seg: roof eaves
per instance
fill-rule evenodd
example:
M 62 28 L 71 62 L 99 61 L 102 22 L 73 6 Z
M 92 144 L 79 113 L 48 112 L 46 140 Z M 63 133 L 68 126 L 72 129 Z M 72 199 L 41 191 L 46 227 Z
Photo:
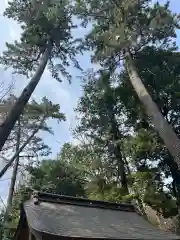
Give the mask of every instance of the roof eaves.
M 112 202 L 103 201 L 86 199 L 84 198 L 74 197 L 61 195 L 53 194 L 42 192 L 36 192 L 36 196 L 40 202 L 47 202 L 63 204 L 78 205 L 78 206 L 91 207 L 108 209 L 122 211 L 134 212 L 136 211 L 134 206 L 130 204 L 124 204 Z

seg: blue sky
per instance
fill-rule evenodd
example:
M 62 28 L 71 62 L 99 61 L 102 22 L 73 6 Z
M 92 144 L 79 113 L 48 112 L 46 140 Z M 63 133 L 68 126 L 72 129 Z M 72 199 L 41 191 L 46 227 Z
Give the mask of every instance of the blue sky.
M 50 122 L 56 135 L 52 136 L 48 135 L 43 135 L 46 143 L 48 143 L 52 149 L 53 155 L 54 155 L 59 151 L 60 147 L 63 143 L 68 141 L 72 141 L 72 137 L 69 128 L 74 125 L 74 114 L 73 109 L 76 105 L 77 99 L 81 95 L 80 80 L 75 77 L 81 74 L 77 69 L 69 68 L 73 78 L 72 80 L 72 84 L 69 84 L 66 80 L 62 83 L 58 83 L 56 80 L 52 79 L 48 71 L 45 72 L 41 81 L 34 93 L 33 98 L 39 99 L 46 95 L 53 103 L 59 103 L 61 107 L 61 111 L 65 113 L 67 118 L 67 121 L 58 125 L 54 122 L 56 121 Z M 5 42 L 11 42 L 14 40 L 19 38 L 20 34 L 20 29 L 18 25 L 13 21 L 3 17 L 2 13 L 4 9 L 7 4 L 7 0 L 0 0 L 0 10 L 1 14 L 0 16 L 1 34 L 2 34 L 0 42 L 0 54 L 5 48 Z M 16 76 L 14 78 L 16 82 L 14 91 L 19 94 L 23 88 L 27 83 L 27 79 L 22 77 Z M 81 66 L 85 69 L 90 67 L 90 57 L 87 52 L 87 55 L 77 57 Z M 10 71 L 3 72 L 5 71 L 0 68 L 0 78 L 8 83 L 12 79 L 12 75 Z M 74 35 L 80 36 L 84 35 L 86 30 L 82 28 L 78 28 L 77 30 L 74 30 Z
M 81 73 L 76 69 L 70 67 L 70 71 L 73 77 L 72 84 L 70 85 L 66 81 L 60 84 L 56 80 L 52 79 L 48 71 L 45 72 L 41 81 L 33 95 L 34 98 L 39 99 L 46 95 L 53 103 L 58 103 L 61 107 L 61 111 L 65 113 L 67 117 L 67 121 L 64 123 L 60 123 L 59 125 L 53 121 L 50 122 L 55 134 L 54 136 L 47 135 L 43 135 L 45 143 L 46 143 L 52 148 L 53 156 L 56 156 L 60 149 L 63 144 L 68 141 L 73 141 L 75 144 L 75 140 L 72 139 L 70 128 L 75 125 L 75 115 L 73 109 L 75 108 L 78 99 L 82 92 L 80 85 L 80 80 L 76 77 Z M 18 25 L 14 22 L 2 16 L 3 11 L 7 5 L 8 0 L 0 0 L 0 24 L 1 28 L 0 49 L 0 55 L 5 48 L 5 42 L 11 42 L 14 40 L 19 38 L 20 34 L 20 29 Z M 27 79 L 23 78 L 24 77 L 15 76 L 14 79 L 16 83 L 15 84 L 14 93 L 19 94 L 23 88 L 27 83 Z M 78 56 L 78 60 L 83 69 L 91 68 L 90 58 L 90 54 L 87 53 L 82 56 Z M 12 75 L 10 71 L 6 71 L 2 68 L 0 68 L 0 81 L 4 80 L 7 85 L 12 79 Z M 176 12 L 180 12 L 180 7 L 179 0 L 171 0 L 171 9 Z M 3 192 L 7 186 L 9 181 L 0 182 L 0 195 L 4 197 L 8 191 Z M 74 31 L 74 35 L 79 37 L 85 35 L 86 29 L 79 28 Z M 161 0 L 162 4 L 166 0 Z M 178 39 L 179 44 L 180 43 L 180 39 Z

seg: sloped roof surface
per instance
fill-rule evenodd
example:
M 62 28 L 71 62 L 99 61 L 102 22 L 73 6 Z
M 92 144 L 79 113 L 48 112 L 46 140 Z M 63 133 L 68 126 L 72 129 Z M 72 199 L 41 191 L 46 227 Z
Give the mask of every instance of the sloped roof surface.
M 77 200 L 71 204 L 70 200 L 66 201 L 40 201 L 38 205 L 34 204 L 33 200 L 30 200 L 24 203 L 24 208 L 28 222 L 31 228 L 37 231 L 51 234 L 61 236 L 92 238 L 124 239 L 180 239 L 180 238 L 173 234 L 161 231 L 153 226 L 142 217 L 140 216 L 130 207 L 127 210 L 127 205 L 125 205 L 124 211 L 122 205 L 118 205 L 120 210 L 114 210 L 104 206 L 102 201 L 102 206 L 97 207 L 97 202 L 95 202 L 95 208 L 93 205 L 93 201 L 89 205 L 84 204 L 80 205 Z

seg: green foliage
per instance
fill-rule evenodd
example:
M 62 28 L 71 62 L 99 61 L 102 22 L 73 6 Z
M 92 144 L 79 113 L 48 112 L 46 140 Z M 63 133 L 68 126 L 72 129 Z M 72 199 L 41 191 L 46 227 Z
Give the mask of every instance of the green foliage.
M 136 172 L 131 176 L 132 185 L 131 186 L 134 192 L 134 198 L 138 200 L 139 204 L 142 203 L 146 204 L 150 206 L 160 214 L 166 218 L 172 217 L 177 215 L 178 213 L 178 209 L 176 203 L 176 201 L 172 196 L 171 192 L 167 191 L 164 191 L 163 186 L 163 182 L 161 181 L 161 177 L 158 172 L 158 169 L 153 169 L 149 170 L 147 169 L 146 171 Z
M 83 187 L 84 181 L 83 179 L 80 179 L 78 170 L 64 162 L 62 162 L 59 160 L 45 160 L 41 162 L 39 166 L 29 168 L 29 172 L 31 176 L 30 185 L 31 183 L 32 188 L 42 191 L 59 194 L 65 195 L 76 196 L 84 196 L 84 191 Z
M 118 186 L 116 182 L 111 184 L 104 183 L 102 187 L 102 182 L 100 186 L 100 181 L 98 182 L 97 180 L 93 182 L 91 182 L 87 185 L 86 192 L 87 190 L 87 195 L 90 199 L 103 200 L 113 202 L 130 203 L 133 198 L 133 196 L 124 191 L 124 189 Z
M 95 171 L 99 170 L 99 177 L 102 179 L 106 179 L 111 182 L 113 178 L 118 183 L 125 189 L 128 195 L 127 183 L 126 178 L 126 170 L 124 166 L 124 160 L 122 154 L 122 150 L 121 143 L 123 139 L 126 129 L 123 129 L 122 123 L 121 119 L 116 118 L 118 114 L 123 108 L 121 104 L 117 105 L 118 97 L 116 94 L 116 88 L 111 85 L 111 83 L 116 81 L 116 76 L 110 77 L 112 71 L 100 71 L 96 74 L 92 72 L 88 73 L 84 80 L 85 81 L 84 88 L 84 96 L 81 97 L 76 111 L 80 117 L 79 123 L 76 129 L 76 135 L 82 135 L 87 138 L 90 143 L 86 143 L 93 147 L 93 151 L 98 153 L 98 157 L 95 164 L 98 164 Z
M 4 209 L 1 213 L 2 218 L 0 220 L 2 224 L 1 227 L 1 236 L 3 239 L 4 240 L 9 240 L 13 238 L 17 227 L 19 222 L 20 212 L 20 206 L 22 202 L 29 199 L 30 197 L 31 191 L 25 184 L 23 185 L 19 185 L 18 188 L 14 193 L 13 201 L 12 205 L 12 209 L 11 213 L 8 217 L 8 220 L 5 226 L 4 225 L 4 220 L 3 222 L 4 214 Z
M 144 200 L 145 203 L 149 205 L 155 210 L 159 213 L 166 218 L 176 216 L 178 213 L 178 209 L 176 204 L 176 200 L 172 198 L 172 197 L 170 194 L 162 192 L 164 191 L 159 191 L 157 192 L 155 188 L 154 190 L 154 186 L 151 186 L 151 189 L 149 186 L 148 190 L 145 195 L 143 200 Z
M 152 164 L 156 164 L 156 161 L 158 161 L 158 154 L 162 147 L 159 142 L 159 140 L 156 134 L 152 129 L 147 129 L 141 128 L 137 130 L 133 136 L 130 136 L 124 140 L 123 145 L 125 153 L 125 155 L 131 158 L 131 162 L 135 165 L 137 169 L 148 169 Z M 146 161 L 150 160 L 149 161 L 149 162 Z
M 76 10 L 81 20 L 82 18 L 82 24 L 86 23 L 93 22 L 93 27 L 91 33 L 87 35 L 85 44 L 94 50 L 94 59 L 107 64 L 113 63 L 114 65 L 118 64 L 120 57 L 124 57 L 124 53 L 129 49 L 133 53 L 137 52 L 146 45 L 160 43 L 161 47 L 170 46 L 174 47 L 174 43 L 169 40 L 177 36 L 175 32 L 178 27 L 178 16 L 172 13 L 169 9 L 169 3 L 161 6 L 158 2 L 153 4 L 151 0 L 134 1 L 130 0 L 129 1 L 125 0 L 118 1 L 114 0 L 110 1 L 100 1 L 98 5 L 94 0 L 89 1 L 83 0 L 77 0 L 77 8 Z
M 47 119 L 49 118 L 51 119 L 55 119 L 59 122 L 60 121 L 65 121 L 65 116 L 64 114 L 60 112 L 60 105 L 58 104 L 54 104 L 45 97 L 43 97 L 40 103 L 34 100 L 31 101 L 31 104 L 27 105 L 26 110 L 25 108 L 25 113 L 27 113 L 27 118 L 29 113 L 33 118 L 35 118 L 40 117 L 45 115 L 46 120 Z
M 51 72 L 53 77 L 59 81 L 61 81 L 62 74 L 70 80 L 70 75 L 66 69 L 69 65 L 69 60 L 72 60 L 76 67 L 79 66 L 74 56 L 77 52 L 75 44 L 76 43 L 71 34 L 71 29 L 75 27 L 72 21 L 72 9 L 69 1 L 64 0 L 60 1 L 46 0 L 44 1 L 14 0 L 9 2 L 4 14 L 6 16 L 18 22 L 21 25 L 22 31 L 20 42 L 16 41 L 12 44 L 8 43 L 6 44 L 7 48 L 0 60 L 0 63 L 8 67 L 13 67 L 15 73 L 21 74 L 30 77 L 33 75 L 40 61 L 42 55 L 50 44 L 53 47 L 49 57 L 49 63 L 48 67 Z
M 48 120 L 53 119 L 58 122 L 65 121 L 65 117 L 63 113 L 60 112 L 60 108 L 59 104 L 54 104 L 45 97 L 39 102 L 33 100 L 29 103 L 27 105 L 23 113 L 20 118 L 21 137 L 20 142 L 21 145 L 29 138 L 35 129 L 40 129 L 38 130 L 43 132 L 53 134 L 52 128 L 48 125 Z M 21 154 L 21 157 L 25 156 L 25 159 L 32 159 L 38 156 L 47 156 L 50 154 L 51 150 L 48 145 L 44 143 L 43 139 L 39 136 L 35 135 L 25 148 Z M 12 155 L 12 152 L 14 152 L 16 147 L 16 139 L 18 124 L 16 124 L 11 133 L 3 148 L 2 153 L 8 157 Z M 13 103 L 12 100 L 15 101 L 16 97 L 12 95 L 10 98 L 3 100 L 2 104 L 5 110 L 3 114 L 6 115 L 9 109 Z
M 174 124 L 174 128 L 176 125 L 178 120 L 177 116 L 179 109 L 179 102 L 176 97 L 176 92 L 178 92 L 180 87 L 179 80 L 179 71 L 180 57 L 179 52 L 173 52 L 169 50 L 165 50 L 159 49 L 155 47 L 146 47 L 140 52 L 136 55 L 135 59 L 135 63 L 138 69 L 139 73 L 143 80 L 149 92 L 153 99 L 156 103 L 165 118 L 172 124 Z M 123 74 L 121 79 L 123 83 L 122 83 L 128 90 L 130 95 L 130 91 L 133 92 L 132 88 L 127 82 L 127 77 Z M 140 106 L 139 100 L 133 96 L 134 101 L 132 103 Z M 132 104 L 130 107 L 133 108 Z M 176 133 L 177 131 L 175 127 Z M 146 61 L 143 60 L 146 59 Z

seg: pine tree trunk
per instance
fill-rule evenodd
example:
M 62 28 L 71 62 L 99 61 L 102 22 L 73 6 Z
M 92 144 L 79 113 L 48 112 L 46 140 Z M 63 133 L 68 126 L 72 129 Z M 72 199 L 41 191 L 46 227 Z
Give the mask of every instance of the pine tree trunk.
M 119 143 L 116 147 L 115 145 L 115 153 L 116 157 L 118 157 L 119 164 L 118 165 L 118 170 L 120 174 L 121 181 L 121 185 L 123 189 L 125 195 L 128 195 L 129 193 L 128 185 L 127 182 L 127 178 L 125 165 L 123 159 L 121 151 L 122 151 L 119 145 Z
M 52 44 L 49 43 L 47 48 L 43 55 L 37 70 L 36 71 L 34 75 L 28 84 L 24 89 L 20 96 L 8 114 L 5 120 L 0 127 L 0 151 L 1 151 L 15 124 L 18 118 L 19 118 L 23 111 L 32 94 L 33 93 L 41 78 L 46 66 L 50 55 L 52 50 Z
M 12 175 L 9 191 L 7 203 L 6 209 L 4 217 L 5 231 L 5 238 L 6 236 L 6 232 L 8 225 L 7 227 L 8 223 L 8 217 L 11 211 L 12 207 L 12 203 L 14 191 L 17 175 L 19 162 L 19 154 L 18 154 L 16 159 L 15 162 L 13 170 Z M 19 151 L 20 145 L 21 130 L 20 123 L 20 118 L 18 121 L 17 135 L 16 150 L 17 153 Z
M 130 80 L 141 102 L 144 106 L 147 114 L 150 118 L 152 123 L 153 124 L 155 129 L 159 134 L 161 138 L 164 142 L 171 155 L 172 155 L 179 168 L 180 168 L 180 140 L 175 133 L 172 128 L 167 122 L 164 118 L 160 111 L 148 92 L 140 78 L 137 72 L 137 70 L 135 66 L 131 57 L 130 53 L 128 53 L 126 59 L 126 65 L 128 72 Z

